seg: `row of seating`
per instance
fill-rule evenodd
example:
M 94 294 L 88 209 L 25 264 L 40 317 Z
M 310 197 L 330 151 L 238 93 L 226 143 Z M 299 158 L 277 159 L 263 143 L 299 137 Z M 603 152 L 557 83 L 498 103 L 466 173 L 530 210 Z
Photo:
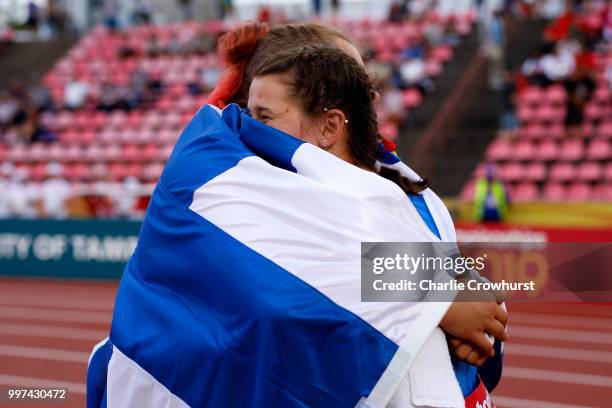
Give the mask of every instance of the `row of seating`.
M 578 164 L 568 163 L 558 163 L 548 166 L 542 163 L 533 162 L 527 164 L 511 162 L 497 166 L 496 176 L 503 181 L 511 183 L 523 180 L 534 182 L 543 182 L 547 180 L 555 181 L 568 182 L 574 180 L 578 181 L 593 182 L 604 180 L 612 182 L 612 163 L 603 163 L 592 161 L 586 161 Z M 481 165 L 476 169 L 475 176 L 483 176 L 485 172 L 484 165 Z
M 565 184 L 553 181 L 546 183 L 541 189 L 538 184 L 531 182 L 525 181 L 512 185 L 508 185 L 507 188 L 511 198 L 511 202 L 518 203 L 535 202 L 539 201 L 558 202 L 608 202 L 612 201 L 612 183 L 604 183 L 593 185 L 583 182 L 574 182 L 569 184 Z M 474 182 L 469 182 L 463 190 L 461 196 L 462 200 L 467 201 L 471 201 L 474 194 Z
M 603 161 L 612 159 L 612 139 L 605 138 L 590 140 L 588 143 L 580 139 L 567 139 L 562 141 L 550 140 L 545 140 L 538 143 L 530 140 L 520 140 L 516 143 L 506 139 L 499 138 L 492 142 L 489 146 L 486 153 L 486 159 L 493 162 L 516 161 L 522 161 L 526 162 L 535 161 L 549 162 L 554 161 L 563 161 L 574 162 L 584 160 L 599 160 Z

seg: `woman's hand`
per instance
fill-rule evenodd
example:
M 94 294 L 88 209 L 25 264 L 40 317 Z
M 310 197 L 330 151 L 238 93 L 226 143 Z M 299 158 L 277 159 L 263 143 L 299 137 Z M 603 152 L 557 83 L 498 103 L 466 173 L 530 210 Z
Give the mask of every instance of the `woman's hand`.
M 494 355 L 493 346 L 487 337 L 486 333 L 493 335 L 496 339 L 507 342 L 508 336 L 505 329 L 507 322 L 507 314 L 503 307 L 494 301 L 488 302 L 467 302 L 455 301 L 451 305 L 447 312 L 440 323 L 440 327 L 449 334 L 457 338 L 471 343 L 484 355 L 488 357 Z
M 490 356 L 481 352 L 478 348 L 474 346 L 470 343 L 465 341 L 449 335 L 448 338 L 448 342 L 450 350 L 454 353 L 455 358 L 459 360 L 464 361 L 472 365 L 481 366 Z

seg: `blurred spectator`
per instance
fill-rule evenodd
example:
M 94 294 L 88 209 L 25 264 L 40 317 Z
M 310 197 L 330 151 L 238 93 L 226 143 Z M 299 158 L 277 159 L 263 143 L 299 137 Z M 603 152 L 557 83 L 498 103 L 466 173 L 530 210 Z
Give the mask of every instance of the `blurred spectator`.
M 140 24 L 149 24 L 151 21 L 151 7 L 148 0 L 138 0 L 132 16 L 133 23 L 137 25 Z
M 155 58 L 161 55 L 163 50 L 160 42 L 158 37 L 156 33 L 154 33 L 149 36 L 147 43 L 146 51 L 149 57 L 154 58 Z
M 181 13 L 184 21 L 188 21 L 192 19 L 193 17 L 193 4 L 192 0 L 177 0 L 178 2 L 179 8 L 181 9 Z
M 26 182 L 28 175 L 27 171 L 23 168 L 14 168 L 11 172 L 11 178 L 8 187 L 8 193 L 5 199 L 7 200 L 10 215 L 18 218 L 34 218 L 39 214 L 36 206 L 39 196 L 39 192 L 36 185 Z
M 505 34 L 503 14 L 503 10 L 501 8 L 494 11 L 488 24 L 487 37 L 485 46 L 485 50 L 489 63 L 488 67 L 489 71 L 489 86 L 493 89 L 500 89 L 503 82 L 504 46 L 505 48 Z
M 406 111 L 404 107 L 402 91 L 392 85 L 391 81 L 389 80 L 384 83 L 384 86 L 382 92 L 382 106 L 384 114 L 381 122 L 390 122 L 399 126 L 399 125 L 403 124 L 406 118 Z
M 332 16 L 336 16 L 339 14 L 341 6 L 341 1 L 339 0 L 331 0 L 331 6 Z
M 486 170 L 486 175 L 476 180 L 474 198 L 473 216 L 476 221 L 481 222 L 497 222 L 504 221 L 507 216 L 509 199 L 503 183 L 496 176 L 496 168 L 492 165 L 487 165 Z
M 312 6 L 313 12 L 315 16 L 320 16 L 322 9 L 322 4 L 321 0 L 312 0 Z
M 106 25 L 109 30 L 114 31 L 119 28 L 119 5 L 118 0 L 105 0 L 104 7 L 104 20 Z
M 82 108 L 85 104 L 87 100 L 89 89 L 89 85 L 85 82 L 74 77 L 69 81 L 65 84 L 64 102 L 64 106 L 69 109 L 77 109 Z
M 38 30 L 40 22 L 40 10 L 37 4 L 31 1 L 28 4 L 28 16 L 26 22 L 26 26 L 33 30 Z
M 582 136 L 582 126 L 584 119 L 584 108 L 595 89 L 596 83 L 589 73 L 586 69 L 581 68 L 576 70 L 568 80 L 564 82 L 567 93 L 567 105 L 565 121 L 565 125 L 569 136 Z
M 501 97 L 501 113 L 500 124 L 501 132 L 504 137 L 514 137 L 519 124 L 519 123 L 516 111 L 517 101 L 517 77 L 515 72 L 511 69 L 507 69 L 504 74 L 504 80 L 500 91 Z
M 47 31 L 49 31 L 51 36 L 64 33 L 68 31 L 70 23 L 68 15 L 64 9 L 61 3 L 57 0 L 48 0 L 47 5 L 47 12 L 45 24 Z
M 12 163 L 5 162 L 0 165 L 0 219 L 9 218 L 11 214 L 8 199 L 9 193 L 10 179 L 13 169 Z
M 138 179 L 134 177 L 127 177 L 122 184 L 115 186 L 120 190 L 113 196 L 114 204 L 115 202 L 116 216 L 122 218 L 129 219 L 134 218 L 136 210 L 136 205 L 142 189 L 142 185 Z
M 10 95 L 7 91 L 0 90 L 0 133 L 6 130 L 9 126 L 13 125 L 13 120 L 17 114 L 18 106 L 17 101 L 13 98 Z
M 389 11 L 389 16 L 388 18 L 390 22 L 397 23 L 401 23 L 407 17 L 408 13 L 408 0 L 392 0 Z
M 71 186 L 69 182 L 61 177 L 63 168 L 59 163 L 51 162 L 47 165 L 47 172 L 48 176 L 46 180 L 41 183 L 40 192 L 42 203 L 43 216 L 48 218 L 61 219 L 68 217 L 67 203 L 71 196 Z
M 541 68 L 542 72 L 548 83 L 565 80 L 572 74 L 575 68 L 575 58 L 573 54 L 566 49 L 559 46 L 559 44 L 556 44 L 551 47 L 551 51 L 541 57 L 539 64 Z

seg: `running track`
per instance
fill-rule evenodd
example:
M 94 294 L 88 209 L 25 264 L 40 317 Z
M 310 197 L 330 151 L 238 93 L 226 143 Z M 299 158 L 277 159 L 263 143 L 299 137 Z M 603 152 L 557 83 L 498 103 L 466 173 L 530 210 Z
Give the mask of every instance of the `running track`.
M 506 359 L 502 382 L 492 395 L 497 407 L 526 408 L 582 408 L 587 407 L 608 408 L 612 406 L 612 306 L 581 304 L 511 304 L 510 308 L 510 341 L 506 346 Z M 71 400 L 50 406 L 85 407 L 85 377 L 87 360 L 92 346 L 107 336 L 117 283 L 47 280 L 0 279 L 0 385 L 37 386 L 69 386 Z M 38 408 L 47 404 L 34 404 Z M 24 408 L 28 404 L 17 404 Z

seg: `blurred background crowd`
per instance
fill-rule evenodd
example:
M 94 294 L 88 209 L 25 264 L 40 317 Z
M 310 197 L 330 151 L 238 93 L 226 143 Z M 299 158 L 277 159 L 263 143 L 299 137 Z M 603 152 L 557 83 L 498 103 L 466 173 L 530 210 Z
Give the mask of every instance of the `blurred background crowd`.
M 612 200 L 612 107 L 610 102 L 612 15 L 607 1 L 511 0 L 435 0 L 267 2 L 231 1 L 203 2 L 183 0 L 173 2 L 101 0 L 82 1 L 0 1 L 0 60 L 9 71 L 0 82 L 0 217 L 93 217 L 142 218 L 150 194 L 182 128 L 202 104 L 217 81 L 222 68 L 215 51 L 217 39 L 234 24 L 245 19 L 257 19 L 271 24 L 313 18 L 338 27 L 357 43 L 382 92 L 382 100 L 378 108 L 381 133 L 398 144 L 403 155 L 410 132 L 415 133 L 428 103 L 436 103 L 435 91 L 444 92 L 440 79 L 448 70 L 451 83 L 454 63 L 464 44 L 475 38 L 478 43 L 478 53 L 487 65 L 487 87 L 496 95 L 497 121 L 481 155 L 473 161 L 471 174 L 465 174 L 460 184 L 443 195 L 457 195 L 464 201 L 474 202 L 473 215 L 476 219 L 503 220 L 511 202 Z M 61 51 L 38 77 L 22 75 L 24 64 L 11 66 L 11 60 L 22 44 L 49 43 L 48 49 L 59 42 Z M 529 55 L 518 62 L 506 59 L 508 26 L 525 21 L 536 21 L 544 26 L 537 44 L 523 44 Z

